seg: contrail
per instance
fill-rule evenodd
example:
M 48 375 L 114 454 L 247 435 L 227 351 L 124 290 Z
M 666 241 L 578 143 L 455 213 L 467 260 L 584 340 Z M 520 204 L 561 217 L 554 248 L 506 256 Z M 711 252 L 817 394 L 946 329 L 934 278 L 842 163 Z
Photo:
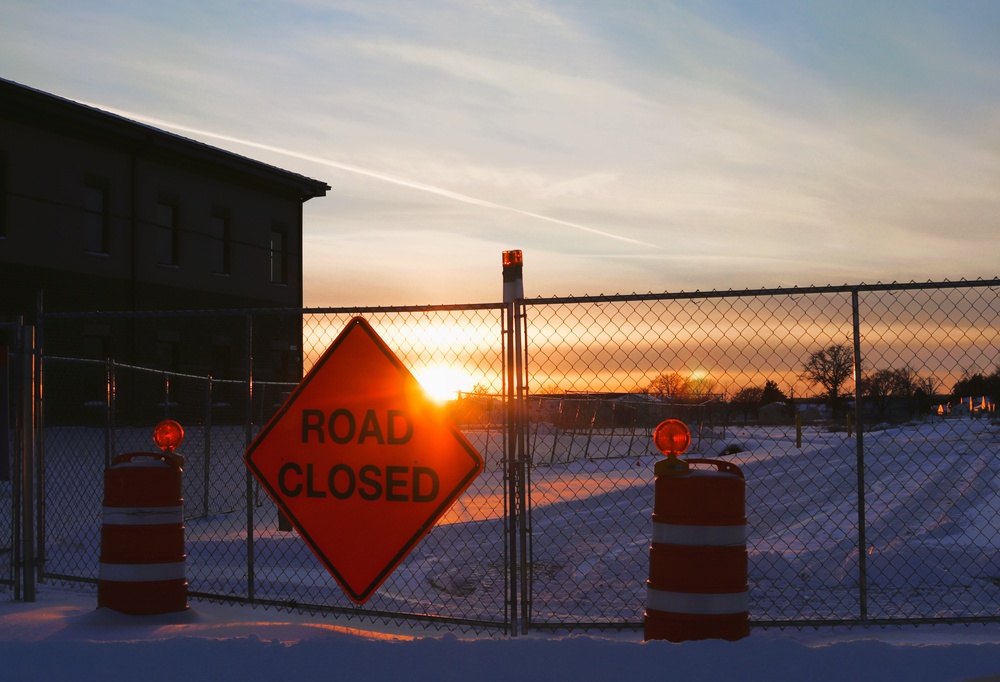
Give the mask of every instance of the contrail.
M 80 102 L 88 106 L 104 110 L 120 116 L 156 126 L 242 145 L 292 157 L 416 190 L 425 192 L 465 203 L 491 209 L 506 211 L 568 227 L 623 242 L 659 249 L 660 246 L 567 221 L 481 199 L 420 182 L 396 177 L 380 172 L 349 164 L 342 163 L 287 149 L 182 125 L 125 111 L 100 106 L 85 102 Z

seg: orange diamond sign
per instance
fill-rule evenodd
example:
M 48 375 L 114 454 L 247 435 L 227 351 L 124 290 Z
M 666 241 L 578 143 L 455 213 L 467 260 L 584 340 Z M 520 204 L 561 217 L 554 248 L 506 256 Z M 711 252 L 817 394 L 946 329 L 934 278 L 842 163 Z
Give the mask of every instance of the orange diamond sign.
M 481 456 L 438 407 L 425 394 L 416 380 L 363 317 L 353 318 L 245 452 L 245 461 L 249 469 L 347 594 L 356 603 L 365 603 L 484 468 Z

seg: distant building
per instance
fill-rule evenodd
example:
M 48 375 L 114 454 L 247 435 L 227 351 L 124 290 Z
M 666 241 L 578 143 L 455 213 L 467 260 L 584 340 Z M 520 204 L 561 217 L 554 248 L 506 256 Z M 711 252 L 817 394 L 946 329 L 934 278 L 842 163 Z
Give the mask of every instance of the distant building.
M 777 401 L 759 407 L 758 412 L 758 423 L 770 425 L 784 424 L 788 424 L 792 422 L 794 418 L 794 408 L 784 401 Z
M 303 203 L 330 190 L 325 183 L 0 78 L 0 319 L 21 315 L 32 321 L 40 297 L 46 312 L 103 311 L 198 310 L 245 308 L 298 308 L 302 306 Z M 235 334 L 211 325 L 184 326 L 163 319 L 149 329 L 122 331 L 113 325 L 92 324 L 79 327 L 71 337 L 52 337 L 60 351 L 97 359 L 111 357 L 166 369 L 225 375 L 234 355 Z M 275 373 L 299 377 L 301 333 L 299 318 L 284 321 L 283 331 L 272 330 L 265 349 L 280 348 L 288 357 L 274 359 Z
M 941 406 L 938 407 L 938 414 L 949 414 L 959 416 L 965 416 L 984 417 L 982 416 L 994 417 L 996 413 L 996 404 L 990 396 L 981 396 L 958 397 L 947 403 L 947 407 Z

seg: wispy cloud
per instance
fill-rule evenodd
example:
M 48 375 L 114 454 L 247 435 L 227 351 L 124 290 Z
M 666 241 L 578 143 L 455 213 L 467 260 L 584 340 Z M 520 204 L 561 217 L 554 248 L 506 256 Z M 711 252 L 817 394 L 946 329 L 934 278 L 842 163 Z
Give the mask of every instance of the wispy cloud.
M 502 242 L 527 250 L 538 293 L 750 286 L 784 283 L 995 275 L 999 254 L 1000 195 L 1000 3 L 956 3 L 943 12 L 935 1 L 747 4 L 739 0 L 688 3 L 623 0 L 613 3 L 489 2 L 485 0 L 308 0 L 240 5 L 211 0 L 175 8 L 97 0 L 53 13 L 42 3 L 15 0 L 0 27 L 0 60 L 12 78 L 146 122 L 323 178 L 327 168 L 337 173 L 330 198 L 307 204 L 308 240 L 323 241 L 327 262 L 351 252 L 351 278 L 382 269 L 376 291 L 411 291 L 415 273 L 404 253 L 449 253 L 449 269 L 470 283 Z M 306 277 L 313 291 L 340 290 L 335 269 L 308 255 Z
M 630 244 L 654 248 L 660 247 L 636 239 L 553 217 L 493 202 L 417 181 L 398 177 L 370 169 L 339 162 L 313 155 L 197 128 L 190 127 L 135 113 L 104 107 L 111 113 L 154 126 L 227 142 L 287 156 L 414 190 L 424 192 L 448 199 L 488 209 L 504 211 L 547 222 Z M 102 108 L 92 103 L 84 103 L 89 107 Z

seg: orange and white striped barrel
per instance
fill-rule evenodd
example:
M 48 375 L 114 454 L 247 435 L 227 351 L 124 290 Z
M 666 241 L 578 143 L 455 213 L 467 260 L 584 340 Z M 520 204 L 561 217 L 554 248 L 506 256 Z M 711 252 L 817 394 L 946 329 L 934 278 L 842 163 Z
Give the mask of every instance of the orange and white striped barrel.
M 132 453 L 118 456 L 105 472 L 104 517 L 101 534 L 101 549 L 98 588 L 98 606 L 133 615 L 147 615 L 186 610 L 187 604 L 186 557 L 184 545 L 182 470 L 169 455 L 146 453 Z
M 674 642 L 713 638 L 736 640 L 749 635 L 745 500 L 745 482 L 741 471 L 733 464 L 718 460 L 675 460 L 688 464 L 712 464 L 717 470 L 671 468 L 667 459 L 656 469 L 653 527 L 645 620 L 645 640 L 662 639 Z

